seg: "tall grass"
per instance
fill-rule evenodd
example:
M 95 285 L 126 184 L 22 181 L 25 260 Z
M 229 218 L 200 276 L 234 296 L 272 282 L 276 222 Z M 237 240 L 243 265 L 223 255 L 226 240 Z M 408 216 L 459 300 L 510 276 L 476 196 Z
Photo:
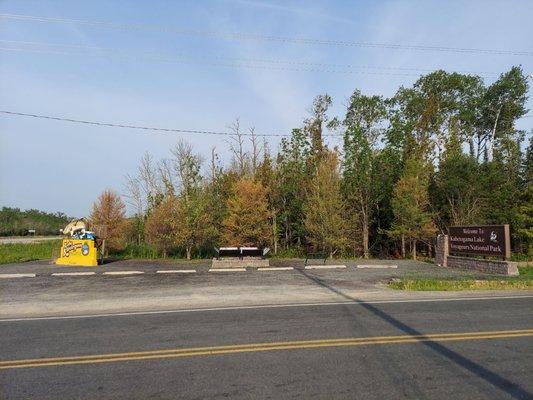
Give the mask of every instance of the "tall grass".
M 44 259 L 51 259 L 58 256 L 61 245 L 61 240 L 48 240 L 46 241 L 31 243 L 16 243 L 0 244 L 0 264 L 21 262 Z

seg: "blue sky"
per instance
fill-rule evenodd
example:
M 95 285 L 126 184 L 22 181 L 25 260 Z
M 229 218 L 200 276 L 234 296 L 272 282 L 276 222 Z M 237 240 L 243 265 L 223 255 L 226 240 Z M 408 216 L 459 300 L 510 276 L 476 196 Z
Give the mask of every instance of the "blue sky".
M 271 36 L 315 38 L 323 40 L 527 51 L 533 51 L 533 1 L 252 1 L 241 0 L 167 1 L 0 1 L 0 14 L 14 14 L 115 23 L 116 27 L 104 24 L 47 23 L 0 18 L 0 89 L 0 109 L 90 120 L 173 128 L 223 131 L 238 116 L 244 129 L 253 126 L 261 133 L 289 133 L 291 129 L 300 126 L 314 97 L 321 93 L 329 93 L 335 100 L 331 115 L 342 115 L 349 95 L 357 88 L 368 94 L 393 95 L 400 85 L 412 85 L 419 72 L 400 69 L 472 71 L 487 76 L 486 83 L 495 79 L 493 74 L 508 70 L 513 65 L 521 65 L 529 73 L 533 73 L 533 57 L 311 44 L 228 38 L 224 33 Z M 72 216 L 86 216 L 99 192 L 109 187 L 123 192 L 125 174 L 134 173 L 143 153 L 148 151 L 158 158 L 166 157 L 179 137 L 185 138 L 206 158 L 214 145 L 224 161 L 229 158 L 224 138 L 198 135 L 149 134 L 131 130 L 78 125 L 69 123 L 0 115 L 0 205 L 65 212 Z M 332 66 L 314 66 L 315 71 L 301 71 L 305 67 L 291 63 L 354 65 L 360 73 L 327 72 Z M 533 126 L 533 118 L 523 118 L 518 126 L 529 131 Z M 217 64 L 244 64 L 251 68 L 224 67 Z M 271 138 L 271 149 L 277 149 L 278 139 Z M 215 36 L 190 33 L 217 32 Z M 259 62 L 266 59 L 284 63 Z

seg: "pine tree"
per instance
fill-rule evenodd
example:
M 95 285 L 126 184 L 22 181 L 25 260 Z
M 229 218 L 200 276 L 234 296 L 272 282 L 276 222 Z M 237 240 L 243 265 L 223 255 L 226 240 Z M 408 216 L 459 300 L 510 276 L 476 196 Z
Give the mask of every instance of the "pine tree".
M 411 240 L 412 258 L 416 260 L 416 252 L 417 240 L 425 240 L 431 237 L 435 234 L 436 230 L 431 214 L 428 210 L 429 203 L 428 192 L 427 166 L 424 166 L 421 160 L 411 158 L 406 161 L 405 169 L 395 187 L 392 201 L 392 205 L 395 219 L 392 227 L 390 231 L 391 236 L 401 238 L 402 244 L 402 256 L 405 256 L 405 239 Z
M 187 260 L 191 259 L 193 249 L 199 249 L 203 247 L 208 243 L 213 241 L 214 235 L 213 225 L 210 224 L 210 217 L 208 207 L 209 203 L 206 191 L 203 187 L 198 187 L 193 190 L 189 190 L 187 196 L 183 193 L 175 199 L 175 213 L 171 221 L 171 226 L 173 233 L 173 238 L 176 245 L 185 249 Z
M 282 243 L 286 249 L 295 245 L 299 246 L 303 241 L 306 233 L 304 224 L 303 207 L 305 202 L 310 174 L 309 167 L 311 155 L 311 146 L 304 132 L 299 129 L 294 129 L 289 140 L 283 139 L 281 143 L 281 148 L 277 158 L 277 168 L 276 175 L 274 179 L 277 186 L 273 199 L 275 206 L 278 211 L 278 217 L 282 239 Z
M 305 205 L 305 226 L 308 232 L 307 239 L 317 250 L 322 250 L 327 252 L 332 256 L 337 251 L 346 245 L 346 225 L 343 213 L 344 209 L 344 204 L 341 196 L 340 187 L 340 178 L 338 157 L 336 153 L 329 151 L 324 153 L 318 165 L 316 174 L 310 185 L 307 201 Z
M 158 251 L 162 253 L 165 258 L 170 250 L 175 247 L 176 242 L 174 229 L 177 220 L 176 203 L 176 199 L 172 196 L 166 198 L 156 206 L 148 217 L 145 226 L 145 236 L 147 243 L 154 247 Z
M 271 230 L 269 224 L 269 214 L 266 190 L 260 182 L 256 182 L 248 178 L 242 178 L 235 183 L 233 189 L 234 195 L 227 200 L 227 216 L 222 223 L 223 227 L 223 233 L 222 238 L 226 245 L 237 246 L 260 246 L 268 244 L 271 236 Z
M 110 188 L 101 193 L 97 200 L 93 205 L 91 214 L 89 218 L 91 226 L 104 234 L 106 241 L 107 249 L 121 250 L 124 246 L 125 216 L 125 205 L 119 195 Z

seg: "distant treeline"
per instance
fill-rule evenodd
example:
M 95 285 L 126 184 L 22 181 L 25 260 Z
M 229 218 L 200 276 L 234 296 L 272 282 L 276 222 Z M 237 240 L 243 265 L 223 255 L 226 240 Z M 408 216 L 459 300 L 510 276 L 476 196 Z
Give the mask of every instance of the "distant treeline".
M 18 208 L 3 207 L 0 211 L 0 236 L 14 236 L 27 235 L 29 230 L 35 230 L 35 235 L 55 235 L 59 234 L 59 229 L 63 228 L 68 223 L 69 219 L 66 215 L 60 212 L 54 213 L 49 213 L 33 209 L 23 211 Z

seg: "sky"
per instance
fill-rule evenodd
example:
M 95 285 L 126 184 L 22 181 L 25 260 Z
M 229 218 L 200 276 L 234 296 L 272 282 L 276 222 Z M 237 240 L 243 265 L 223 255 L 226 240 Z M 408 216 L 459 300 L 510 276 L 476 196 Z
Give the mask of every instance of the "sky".
M 421 74 L 437 69 L 480 74 L 489 84 L 513 65 L 521 65 L 526 73 L 533 73 L 533 1 L 385 1 L 324 1 L 209 0 L 197 1 L 18 1 L 4 0 L 0 4 L 0 110 L 103 122 L 189 130 L 224 131 L 238 117 L 244 130 L 254 126 L 257 133 L 286 134 L 301 126 L 316 95 L 326 93 L 333 97 L 332 116 L 342 116 L 351 93 L 357 88 L 366 94 L 393 95 L 400 86 L 411 86 Z M 229 161 L 227 137 L 196 134 L 163 133 L 87 125 L 0 114 L 0 206 L 35 208 L 52 212 L 61 211 L 73 217 L 86 216 L 99 193 L 108 187 L 124 194 L 125 174 L 134 174 L 142 156 L 147 151 L 157 159 L 166 158 L 178 139 L 185 139 L 208 160 L 213 145 L 223 161 Z M 531 52 L 527 55 L 418 50 L 406 46 L 465 48 Z M 533 127 L 533 118 L 522 118 L 517 126 L 529 132 Z M 276 152 L 280 138 L 270 137 L 270 148 Z M 361 46 L 356 43 L 389 44 L 402 46 Z M 327 138 L 331 147 L 339 143 L 337 138 Z M 275 38 L 303 38 L 312 40 L 280 40 Z

